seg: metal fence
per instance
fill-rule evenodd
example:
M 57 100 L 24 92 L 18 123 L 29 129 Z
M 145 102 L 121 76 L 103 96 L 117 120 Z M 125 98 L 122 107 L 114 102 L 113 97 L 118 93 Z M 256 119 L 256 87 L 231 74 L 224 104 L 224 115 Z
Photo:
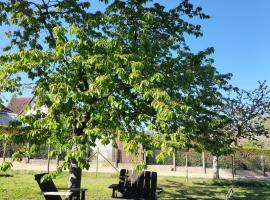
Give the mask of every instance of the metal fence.
M 219 156 L 219 167 L 223 169 L 232 169 L 233 166 L 235 170 L 240 170 L 261 171 L 270 172 L 270 155 L 259 155 L 256 153 L 245 152 L 239 151 L 235 151 L 235 153 L 230 155 L 224 156 Z M 204 162 L 206 168 L 213 168 L 213 157 L 210 152 L 205 152 L 203 157 L 202 152 L 198 152 L 191 150 L 187 152 L 181 151 L 177 151 L 175 154 L 175 166 L 186 166 L 186 157 L 187 159 L 187 165 L 190 167 L 203 167 Z M 156 150 L 153 156 L 147 158 L 147 164 L 152 165 L 174 165 L 174 160 L 173 156 L 166 158 L 163 162 L 158 163 L 155 158 L 158 153 Z M 186 156 L 187 153 L 187 158 Z
M 234 155 L 220 156 L 219 159 L 219 167 L 223 169 L 230 169 L 234 168 L 236 170 L 247 170 L 257 172 L 264 172 L 262 173 L 270 172 L 270 155 L 261 155 L 256 152 L 249 151 L 247 152 L 239 151 L 235 151 Z M 192 167 L 203 167 L 204 164 L 206 168 L 213 168 L 213 156 L 208 152 L 204 152 L 204 156 L 202 156 L 202 153 L 191 150 L 187 152 L 181 151 L 177 151 L 174 156 L 168 157 L 163 161 L 159 163 L 155 159 L 159 152 L 156 150 L 153 155 L 146 158 L 147 165 L 174 165 L 177 167 L 187 166 Z M 0 143 L 0 157 L 10 157 L 13 153 L 21 148 L 25 148 L 25 143 L 24 145 L 20 145 L 12 143 L 8 143 L 4 144 L 3 140 Z M 29 159 L 48 159 L 48 145 L 40 145 L 38 150 L 36 154 Z M 62 154 L 58 159 L 63 159 L 66 154 Z M 3 152 L 5 148 L 5 153 Z

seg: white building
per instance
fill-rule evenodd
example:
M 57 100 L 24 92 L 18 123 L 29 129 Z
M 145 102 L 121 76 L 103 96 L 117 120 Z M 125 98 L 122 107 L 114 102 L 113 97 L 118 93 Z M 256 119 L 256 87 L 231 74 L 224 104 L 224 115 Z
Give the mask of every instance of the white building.
M 14 96 L 9 103 L 8 107 L 6 107 L 2 105 L 0 107 L 0 125 L 8 125 L 10 121 L 15 121 L 17 120 L 19 115 L 22 114 L 24 114 L 24 107 L 31 104 L 33 100 L 33 97 L 28 97 Z
M 3 106 L 1 106 L 3 108 L 0 111 L 0 125 L 8 125 L 9 123 L 9 122 L 17 120 L 17 114 L 14 113 L 9 109 Z

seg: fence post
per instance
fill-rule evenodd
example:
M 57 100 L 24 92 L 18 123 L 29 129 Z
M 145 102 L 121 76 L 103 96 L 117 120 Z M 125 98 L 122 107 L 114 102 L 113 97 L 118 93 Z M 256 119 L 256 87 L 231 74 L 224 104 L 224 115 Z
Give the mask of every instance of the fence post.
M 29 154 L 30 149 L 30 145 L 28 141 L 26 144 L 26 149 L 27 147 L 28 154 L 26 158 L 26 163 L 29 163 L 30 159 Z
M 98 166 L 99 162 L 98 164 L 99 160 L 99 148 L 97 148 L 97 152 L 96 163 L 96 178 L 97 176 L 98 170 Z
M 235 155 L 233 152 L 232 157 L 232 179 L 234 182 L 235 170 Z
M 56 156 L 56 162 L 58 168 L 59 165 L 59 155 Z
M 50 168 L 50 149 L 51 147 L 49 143 L 48 148 L 47 161 L 47 171 L 49 174 Z
M 205 157 L 205 153 L 203 150 L 202 155 L 202 165 L 204 174 L 206 174 L 206 166 Z
M 213 179 L 219 179 L 219 156 L 215 155 L 213 155 Z
M 6 140 L 4 140 L 3 147 L 3 162 L 5 162 L 6 156 L 6 150 L 7 144 Z
M 118 168 L 118 148 L 114 148 L 115 156 L 115 167 Z
M 186 182 L 188 182 L 188 152 L 186 152 L 185 157 L 186 171 Z
M 146 165 L 147 165 L 147 157 L 144 152 L 143 157 L 143 159 Z
M 265 166 L 264 155 L 261 155 L 261 166 L 263 174 L 263 176 L 266 176 L 265 170 Z
M 176 151 L 174 151 L 173 156 L 173 171 L 176 171 Z

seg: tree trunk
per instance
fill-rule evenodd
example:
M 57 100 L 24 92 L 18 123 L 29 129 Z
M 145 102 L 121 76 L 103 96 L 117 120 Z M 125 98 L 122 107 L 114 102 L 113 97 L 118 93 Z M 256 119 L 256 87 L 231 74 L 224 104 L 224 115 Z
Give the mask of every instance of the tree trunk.
M 71 162 L 71 166 L 69 172 L 69 183 L 68 187 L 71 188 L 80 188 L 81 186 L 81 181 L 82 171 L 78 165 L 76 160 L 74 159 L 72 159 Z M 74 193 L 69 199 L 70 200 L 76 200 L 74 199 L 79 200 L 80 198 L 80 193 L 78 192 Z
M 75 158 L 71 158 L 71 163 L 69 171 L 69 176 L 68 187 L 71 188 L 81 188 L 81 184 L 82 170 L 79 166 Z M 74 192 L 69 198 L 69 200 L 79 200 L 80 198 L 80 192 Z M 73 135 L 78 136 L 78 135 L 82 135 L 80 131 L 76 130 L 73 126 Z M 77 148 L 77 144 L 74 144 L 72 148 L 72 151 L 75 151 Z
M 69 172 L 68 188 L 81 188 L 82 169 L 79 166 L 77 160 L 76 162 L 76 158 L 72 157 L 71 160 Z M 72 128 L 73 136 L 79 136 L 83 135 L 83 130 L 86 126 L 86 120 L 80 128 L 74 128 L 77 126 L 73 125 Z M 79 200 L 80 198 L 80 192 L 75 192 L 67 199 L 72 200 Z M 77 150 L 77 146 L 78 144 L 74 143 L 71 151 L 75 151 Z
M 213 156 L 213 179 L 219 179 L 219 169 L 218 160 L 218 156 Z

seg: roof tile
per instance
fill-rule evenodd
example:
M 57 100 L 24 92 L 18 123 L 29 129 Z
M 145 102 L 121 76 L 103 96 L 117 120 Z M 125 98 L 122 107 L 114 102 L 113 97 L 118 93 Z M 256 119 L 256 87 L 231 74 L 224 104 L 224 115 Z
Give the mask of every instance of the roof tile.
M 29 97 L 16 96 L 12 97 L 12 98 L 9 103 L 8 108 L 9 109 L 14 113 L 19 114 L 17 115 L 22 114 L 23 114 L 24 108 L 24 107 L 28 105 L 32 102 L 33 98 L 34 97 Z

